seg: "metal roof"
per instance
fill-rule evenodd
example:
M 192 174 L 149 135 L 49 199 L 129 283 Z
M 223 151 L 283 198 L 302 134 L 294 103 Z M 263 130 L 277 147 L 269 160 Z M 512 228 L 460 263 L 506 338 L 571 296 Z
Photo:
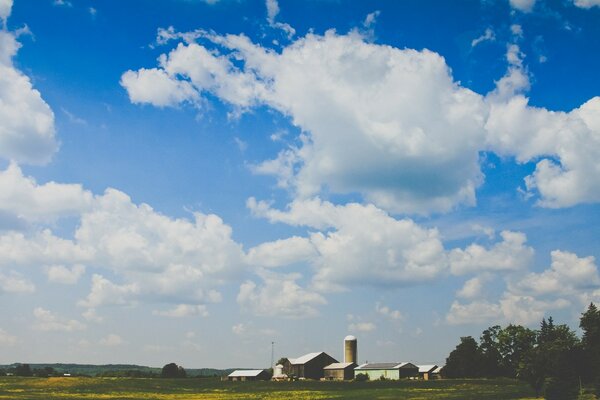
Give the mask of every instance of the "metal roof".
M 412 368 L 418 368 L 414 364 L 406 362 L 395 362 L 393 363 L 366 363 L 359 366 L 355 369 L 362 370 L 382 370 L 389 369 Z
M 432 371 L 439 367 L 436 365 L 418 365 L 419 371 L 419 373 L 434 372 Z
M 344 341 L 356 341 L 357 339 L 356 337 L 352 335 L 349 335 L 344 338 Z
M 289 359 L 290 363 L 295 365 L 304 364 L 309 361 L 313 359 L 321 354 L 323 354 L 323 352 L 317 352 L 313 353 L 309 353 L 295 359 Z
M 229 374 L 228 377 L 255 377 L 261 374 L 265 370 L 236 370 Z
M 350 366 L 355 365 L 357 365 L 354 363 L 333 363 L 323 368 L 326 370 L 329 370 L 344 369 Z

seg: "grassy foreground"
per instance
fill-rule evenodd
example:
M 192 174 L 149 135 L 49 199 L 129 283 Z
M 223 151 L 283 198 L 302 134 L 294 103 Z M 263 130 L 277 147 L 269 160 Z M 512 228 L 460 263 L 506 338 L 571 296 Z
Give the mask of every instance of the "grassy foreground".
M 0 377 L 0 399 L 42 399 L 46 400 L 63 399 L 104 399 L 137 400 L 142 399 L 173 400 L 254 399 L 283 400 L 298 399 L 302 400 L 333 399 L 399 399 L 426 400 L 435 399 L 487 400 L 534 399 L 533 393 L 527 385 L 513 380 L 464 380 L 379 382 L 222 382 L 216 379 L 179 379 L 93 378 L 74 377 L 36 378 Z

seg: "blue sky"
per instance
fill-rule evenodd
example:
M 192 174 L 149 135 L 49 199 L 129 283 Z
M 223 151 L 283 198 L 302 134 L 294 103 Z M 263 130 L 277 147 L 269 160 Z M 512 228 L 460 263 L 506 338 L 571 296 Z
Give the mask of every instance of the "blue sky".
M 587 303 L 600 301 L 599 244 L 600 224 L 600 4 L 597 0 L 495 0 L 454 2 L 234 1 L 158 0 L 154 1 L 0 0 L 0 241 L 0 363 L 23 362 L 136 363 L 158 366 L 174 361 L 188 367 L 268 367 L 273 340 L 277 358 L 324 350 L 341 359 L 343 336 L 353 334 L 359 338 L 359 360 L 442 363 L 460 336 L 475 335 L 491 324 L 519 323 L 535 328 L 548 315 L 575 328 Z

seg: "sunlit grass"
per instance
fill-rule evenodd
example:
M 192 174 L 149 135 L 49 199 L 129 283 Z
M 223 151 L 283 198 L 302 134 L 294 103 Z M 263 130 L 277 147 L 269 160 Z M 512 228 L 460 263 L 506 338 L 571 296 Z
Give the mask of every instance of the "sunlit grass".
M 368 399 L 447 400 L 501 400 L 525 400 L 534 398 L 531 389 L 525 384 L 512 380 L 430 381 L 370 382 L 222 382 L 216 379 L 147 379 L 125 378 L 93 378 L 71 377 L 37 378 L 0 377 L 0 399 L 20 400 L 25 399 L 37 400 L 80 399 L 97 399 L 130 400 L 150 399 L 163 400 L 246 400 L 255 399 L 278 400 Z

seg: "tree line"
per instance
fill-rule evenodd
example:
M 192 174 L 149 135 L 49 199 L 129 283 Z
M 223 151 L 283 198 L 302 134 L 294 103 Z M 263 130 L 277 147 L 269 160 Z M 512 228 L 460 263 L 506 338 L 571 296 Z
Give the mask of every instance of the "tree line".
M 583 333 L 581 338 L 565 324 L 555 324 L 553 318 L 543 319 L 538 330 L 533 330 L 519 325 L 511 324 L 503 328 L 497 325 L 490 327 L 483 331 L 478 342 L 471 336 L 461 337 L 460 342 L 447 358 L 442 373 L 447 378 L 511 377 L 526 381 L 533 387 L 538 396 L 543 394 L 546 399 L 574 400 L 584 388 L 600 396 L 600 311 L 592 302 L 581 316 L 579 325 Z

